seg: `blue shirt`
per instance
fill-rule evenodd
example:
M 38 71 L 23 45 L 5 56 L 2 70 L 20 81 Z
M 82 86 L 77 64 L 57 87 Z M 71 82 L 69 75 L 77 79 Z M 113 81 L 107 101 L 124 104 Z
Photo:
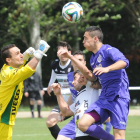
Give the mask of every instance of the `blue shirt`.
M 72 84 L 73 80 L 74 80 L 74 76 L 73 75 L 74 71 L 72 72 L 70 72 L 67 74 L 69 86 L 70 89 L 73 102 L 74 102 L 78 92 L 77 92 Z
M 101 94 L 99 98 L 105 98 L 110 101 L 114 100 L 114 99 L 117 95 L 122 98 L 125 98 L 130 99 L 129 90 L 129 82 L 125 69 L 121 69 L 119 70 L 111 71 L 107 73 L 104 73 L 100 75 L 97 75 L 97 79 L 98 78 L 100 83 L 102 87 L 102 89 Z M 90 64 L 93 70 L 97 67 L 106 67 L 111 65 L 120 60 L 125 61 L 127 64 L 126 69 L 129 65 L 129 61 L 125 57 L 118 49 L 106 44 L 103 44 L 100 49 L 96 54 L 92 54 L 92 55 L 90 59 Z

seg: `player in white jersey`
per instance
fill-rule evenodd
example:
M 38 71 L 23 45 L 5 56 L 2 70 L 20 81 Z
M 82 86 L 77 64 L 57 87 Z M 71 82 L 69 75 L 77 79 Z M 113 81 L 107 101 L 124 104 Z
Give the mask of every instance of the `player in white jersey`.
M 67 75 L 68 73 L 73 71 L 73 69 L 71 65 L 71 60 L 68 59 L 64 57 L 60 56 L 57 57 L 60 59 L 55 59 L 57 60 L 53 61 L 51 66 L 52 68 L 51 78 L 50 79 L 47 90 L 48 93 L 51 97 L 52 87 L 50 85 L 54 83 L 57 79 L 57 81 L 61 86 L 61 90 L 63 97 L 64 98 L 67 103 L 67 100 L 70 105 L 71 103 L 71 102 L 69 103 L 68 99 L 70 94 L 71 94 L 69 87 L 69 85 Z M 60 129 L 57 124 L 59 120 L 60 112 L 59 106 L 54 107 L 47 118 L 46 124 L 50 131 L 53 137 L 56 139 L 60 130 Z M 61 50 L 65 50 L 69 53 L 71 54 L 71 47 L 67 42 L 61 41 L 60 41 L 57 47 L 57 51 Z
M 95 89 L 91 87 L 91 82 L 89 81 L 87 81 L 86 85 L 83 85 L 80 90 L 79 93 L 78 93 L 74 104 L 70 106 L 70 108 L 73 112 L 75 115 L 76 131 L 76 137 L 86 136 L 89 134 L 86 134 L 79 130 L 77 125 L 79 120 L 83 115 L 85 111 L 89 106 L 90 105 L 94 102 L 97 101 L 97 100 L 99 96 L 99 90 Z M 75 78 L 79 77 L 81 75 L 80 71 L 75 71 L 74 76 L 75 74 Z M 75 82 L 76 84 L 75 80 L 73 83 L 75 87 L 76 86 Z M 82 76 L 83 81 L 84 81 L 84 77 Z
M 52 62 L 51 66 L 52 68 L 51 78 L 48 85 L 48 89 L 47 90 L 50 95 L 50 90 L 52 90 L 50 87 L 51 83 L 52 84 L 57 80 L 58 82 L 61 86 L 61 92 L 65 101 L 68 101 L 68 98 L 71 92 L 70 91 L 69 85 L 68 82 L 67 74 L 73 70 L 71 63 L 72 62 L 68 59 L 66 60 L 64 65 L 62 65 L 61 61 L 61 57 L 60 59 L 56 59 L 56 60 Z
M 90 137 L 86 134 L 85 134 L 78 129 L 77 124 L 79 120 L 83 115 L 85 111 L 88 107 L 91 104 L 97 100 L 98 100 L 99 94 L 99 90 L 95 89 L 91 87 L 91 82 L 86 79 L 81 73 L 79 70 L 76 70 L 74 73 L 74 79 L 72 83 L 77 91 L 79 91 L 76 98 L 75 102 L 71 105 L 70 106 L 65 102 L 61 93 L 61 89 L 60 85 L 56 83 L 52 84 L 52 87 L 54 92 L 57 97 L 57 100 L 60 108 L 64 116 L 68 116 L 75 115 L 75 119 L 76 129 L 75 127 L 76 135 L 76 140 L 82 140 L 84 137 L 84 139 L 93 140 L 98 140 L 95 138 Z

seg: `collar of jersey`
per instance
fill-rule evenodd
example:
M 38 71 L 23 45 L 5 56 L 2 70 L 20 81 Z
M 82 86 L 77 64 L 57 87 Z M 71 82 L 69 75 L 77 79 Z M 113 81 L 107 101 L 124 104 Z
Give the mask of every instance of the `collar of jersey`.
M 59 66 L 63 69 L 67 67 L 71 61 L 70 58 L 64 66 L 63 67 L 60 63 L 60 60 L 59 62 Z

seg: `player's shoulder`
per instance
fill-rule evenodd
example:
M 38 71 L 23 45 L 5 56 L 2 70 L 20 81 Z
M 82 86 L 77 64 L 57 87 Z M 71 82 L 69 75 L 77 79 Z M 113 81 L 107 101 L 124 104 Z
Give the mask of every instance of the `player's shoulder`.
M 113 51 L 111 50 L 115 51 L 113 50 L 118 50 L 118 49 L 108 44 L 104 44 L 103 47 L 103 49 L 102 50 L 106 52 Z
M 10 77 L 10 76 L 15 74 L 18 70 L 17 68 L 14 68 L 5 64 L 4 64 L 2 68 L 1 67 L 0 75 L 1 73 L 1 78 L 4 79 Z
M 56 60 L 52 61 L 51 65 L 52 69 L 58 66 L 60 61 L 58 60 L 60 59 L 54 59 Z
M 70 72 L 66 75 L 70 76 L 73 76 L 74 71 Z

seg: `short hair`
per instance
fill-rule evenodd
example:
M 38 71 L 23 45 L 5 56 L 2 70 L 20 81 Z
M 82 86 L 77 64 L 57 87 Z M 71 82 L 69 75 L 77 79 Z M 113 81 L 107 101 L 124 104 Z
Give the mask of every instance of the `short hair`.
M 58 51 L 59 47 L 66 47 L 68 50 L 69 51 L 73 50 L 72 49 L 70 45 L 66 42 L 64 41 L 60 41 L 58 44 L 57 49 Z
M 83 73 L 80 72 L 80 70 L 76 70 L 75 72 L 74 70 L 73 76 L 75 76 L 78 72 L 79 75 Z
M 6 60 L 6 58 L 11 58 L 11 54 L 9 50 L 11 48 L 16 47 L 16 45 L 14 44 L 10 44 L 5 46 L 1 49 L 1 55 L 2 59 L 4 62 L 4 63 L 8 64 Z
M 101 29 L 102 28 L 100 28 L 96 26 L 89 26 L 91 27 L 87 27 L 85 30 L 85 32 L 89 32 L 89 33 L 91 37 L 97 36 L 100 42 L 103 42 L 103 33 Z
M 78 50 L 74 52 L 73 55 L 73 56 L 76 55 L 82 55 L 85 61 L 86 59 L 86 57 L 84 53 L 83 52 L 83 51 Z

